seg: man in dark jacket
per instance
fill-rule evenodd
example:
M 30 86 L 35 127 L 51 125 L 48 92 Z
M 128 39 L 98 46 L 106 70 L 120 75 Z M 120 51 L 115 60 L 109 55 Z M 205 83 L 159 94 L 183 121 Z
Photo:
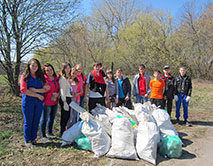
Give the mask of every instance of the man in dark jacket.
M 190 99 L 191 101 L 192 85 L 191 78 L 186 75 L 186 67 L 182 66 L 179 71 L 180 73 L 180 75 L 176 77 L 175 82 L 175 98 L 174 96 L 176 103 L 176 114 L 177 122 L 179 123 L 180 112 L 181 102 L 183 103 L 183 110 L 184 114 L 183 115 L 186 126 L 191 126 L 187 119 L 188 119 L 188 106 Z
M 166 85 L 164 95 L 163 95 L 164 97 L 163 104 L 163 108 L 164 110 L 166 105 L 167 107 L 167 111 L 170 116 L 171 116 L 172 108 L 172 104 L 174 96 L 174 83 L 175 79 L 170 73 L 170 68 L 167 64 L 166 67 L 165 65 L 163 69 L 164 75 L 163 74 L 162 78 L 165 82 Z
M 132 109 L 131 96 L 131 85 L 129 79 L 127 77 L 123 77 L 122 71 L 121 69 L 117 69 L 116 72 L 116 76 L 117 76 L 116 80 L 118 81 L 119 89 L 119 99 L 117 105 L 116 103 L 117 108 L 118 106 L 122 106 L 123 105 L 129 109 Z

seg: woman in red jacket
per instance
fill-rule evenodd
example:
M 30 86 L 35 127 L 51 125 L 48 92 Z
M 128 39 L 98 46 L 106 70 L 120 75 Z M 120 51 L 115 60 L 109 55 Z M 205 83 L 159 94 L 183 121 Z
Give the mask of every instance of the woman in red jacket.
M 48 85 L 50 86 L 50 90 L 46 91 L 44 94 L 44 109 L 42 113 L 42 116 L 40 126 L 42 141 L 48 141 L 48 139 L 46 137 L 46 136 L 51 137 L 55 137 L 52 131 L 53 126 L 55 117 L 56 115 L 58 102 L 59 90 L 59 83 L 58 81 L 59 79 L 55 72 L 54 67 L 50 64 L 46 63 L 48 64 L 45 64 L 43 69 L 45 80 L 46 78 L 46 85 Z M 47 136 L 46 133 L 46 123 L 47 125 Z

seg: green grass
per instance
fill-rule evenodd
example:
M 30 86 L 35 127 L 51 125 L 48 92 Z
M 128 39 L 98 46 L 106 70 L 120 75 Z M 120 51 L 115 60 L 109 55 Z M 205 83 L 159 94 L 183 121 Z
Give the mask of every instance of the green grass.
M 5 131 L 2 133 L 0 133 L 0 140 L 4 140 L 7 139 L 12 136 L 13 132 L 11 131 Z
M 2 85 L 6 86 L 8 84 L 8 80 L 6 79 L 6 75 L 0 75 L 0 83 L 2 87 Z
M 1 133 L 0 134 L 0 160 L 1 162 L 1 158 L 4 157 L 8 155 L 9 151 L 8 143 L 10 142 L 9 139 L 13 134 L 13 132 L 9 130 L 10 131 L 5 131 Z

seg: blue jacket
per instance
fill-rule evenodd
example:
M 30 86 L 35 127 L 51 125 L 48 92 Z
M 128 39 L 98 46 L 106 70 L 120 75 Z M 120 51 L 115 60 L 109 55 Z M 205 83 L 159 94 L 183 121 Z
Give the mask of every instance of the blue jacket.
M 136 74 L 138 75 L 135 75 L 133 82 L 133 96 L 137 96 L 135 95 L 139 94 L 139 89 L 138 80 L 140 76 L 140 73 Z M 150 76 L 148 74 L 144 73 L 145 82 L 146 86 L 146 94 L 149 94 L 151 92 L 150 85 Z

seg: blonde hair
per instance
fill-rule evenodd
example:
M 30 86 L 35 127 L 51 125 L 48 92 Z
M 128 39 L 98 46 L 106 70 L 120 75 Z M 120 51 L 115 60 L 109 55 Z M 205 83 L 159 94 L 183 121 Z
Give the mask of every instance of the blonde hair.
M 73 74 L 77 74 L 77 70 L 76 67 L 73 67 L 71 70 L 71 77 Z
M 81 64 L 77 64 L 75 67 L 76 69 L 81 68 L 82 68 L 82 65 Z

